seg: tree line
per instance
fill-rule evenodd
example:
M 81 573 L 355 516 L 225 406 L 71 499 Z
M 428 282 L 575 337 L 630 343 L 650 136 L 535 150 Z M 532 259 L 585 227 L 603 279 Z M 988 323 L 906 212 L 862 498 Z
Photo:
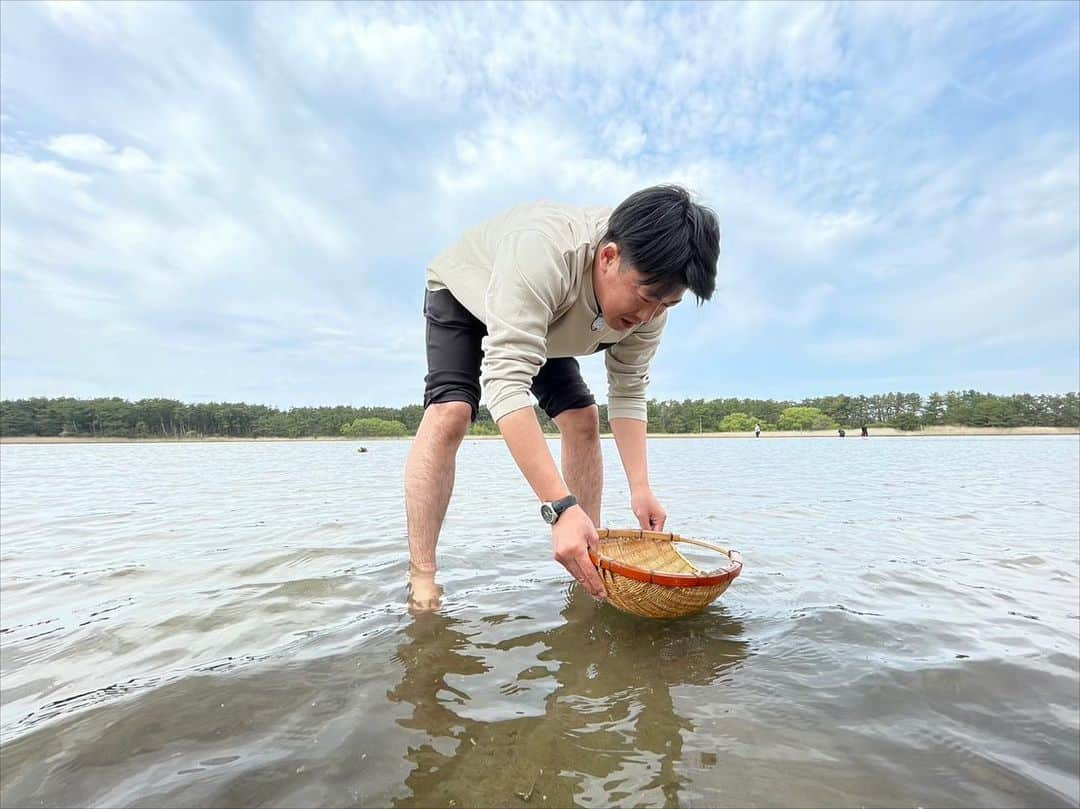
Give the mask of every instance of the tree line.
M 298 407 L 285 410 L 243 403 L 188 403 L 160 398 L 131 401 L 116 397 L 91 399 L 59 398 L 34 398 L 0 401 L 0 436 L 53 436 L 159 438 L 211 437 L 255 437 L 386 436 L 414 434 L 423 415 L 422 406 L 388 407 Z M 763 430 L 845 428 L 885 426 L 914 431 L 927 426 L 1014 427 L 1040 426 L 1080 428 L 1080 394 L 1048 395 L 1023 394 L 1003 396 L 969 390 L 930 394 L 894 393 L 866 396 L 840 395 L 805 399 L 798 402 L 739 398 L 648 401 L 648 430 L 657 433 L 682 433 L 748 431 L 759 425 Z M 499 433 L 486 407 L 481 407 L 472 434 L 495 434 Z M 552 421 L 537 407 L 537 415 L 545 432 L 558 432 Z M 600 405 L 601 431 L 610 432 L 606 405 Z

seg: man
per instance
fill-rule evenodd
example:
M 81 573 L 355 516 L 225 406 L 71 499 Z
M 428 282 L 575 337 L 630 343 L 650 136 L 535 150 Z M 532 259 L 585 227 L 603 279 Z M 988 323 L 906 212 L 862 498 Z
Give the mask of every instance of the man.
M 605 350 L 609 384 L 608 416 L 630 487 L 632 510 L 643 529 L 662 531 L 667 515 L 649 485 L 646 455 L 646 391 L 649 368 L 667 319 L 667 309 L 679 303 L 688 289 L 701 303 L 714 293 L 720 229 L 714 213 L 698 204 L 679 186 L 661 185 L 634 193 L 615 209 L 584 209 L 544 202 L 521 205 L 469 231 L 427 268 L 425 306 L 428 373 L 425 379 L 424 414 L 406 464 L 405 493 L 413 582 L 426 580 L 430 597 L 436 563 L 436 544 L 453 488 L 456 453 L 478 411 L 481 390 L 510 452 L 540 501 L 541 517 L 551 525 L 555 558 L 596 598 L 606 597 L 603 582 L 588 557 L 587 548 L 598 541 L 603 474 L 597 405 L 582 378 L 576 357 Z M 530 392 L 558 426 L 562 439 L 562 475 L 555 465 L 534 412 Z M 414 603 L 427 600 L 414 590 Z

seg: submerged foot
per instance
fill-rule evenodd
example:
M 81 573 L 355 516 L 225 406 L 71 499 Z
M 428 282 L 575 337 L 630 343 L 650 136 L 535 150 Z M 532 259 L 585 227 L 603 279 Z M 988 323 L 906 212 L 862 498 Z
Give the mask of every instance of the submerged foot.
M 420 570 L 410 564 L 410 572 L 408 598 L 409 611 L 413 614 L 435 612 L 441 608 L 443 589 L 435 580 L 435 571 Z

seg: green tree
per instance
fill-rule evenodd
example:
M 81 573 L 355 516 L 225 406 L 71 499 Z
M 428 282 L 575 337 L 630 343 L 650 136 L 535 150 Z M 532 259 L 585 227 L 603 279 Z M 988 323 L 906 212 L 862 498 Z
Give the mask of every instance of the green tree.
M 818 430 L 836 428 L 838 424 L 816 407 L 795 406 L 785 409 L 779 418 L 778 427 L 782 430 Z
M 758 422 L 754 418 L 747 414 L 742 412 L 734 412 L 723 417 L 719 424 L 719 432 L 747 432 L 752 431 Z
M 944 397 L 940 394 L 935 392 L 928 397 L 923 414 L 922 421 L 924 425 L 937 425 L 942 424 L 945 413 L 946 402 Z
M 902 413 L 891 420 L 891 425 L 903 431 L 914 431 L 920 429 L 921 425 L 919 417 L 913 413 Z
M 485 421 L 481 422 L 479 420 L 471 425 L 469 432 L 470 435 L 477 435 L 484 436 L 499 435 L 500 432 L 496 424 L 492 421 Z
M 351 437 L 395 437 L 408 435 L 408 429 L 402 422 L 394 420 L 388 420 L 377 418 L 357 418 L 353 422 L 345 424 L 340 427 L 341 434 Z
M 1080 427 L 1080 394 L 1000 396 L 969 390 L 930 394 L 925 400 L 917 393 L 893 393 L 869 396 L 836 395 L 794 402 L 739 398 L 647 401 L 648 430 L 675 433 L 752 428 L 742 418 L 750 418 L 770 430 L 775 425 L 796 429 L 828 428 L 834 425 L 890 424 L 906 429 L 922 425 L 949 424 L 967 426 L 1006 427 L 1029 426 Z M 115 397 L 84 400 L 65 397 L 55 399 L 39 398 L 0 401 L 0 436 L 55 436 L 60 435 L 158 437 L 180 438 L 185 436 L 288 437 L 342 435 L 342 427 L 366 419 L 403 424 L 407 434 L 414 434 L 424 414 L 421 404 L 402 407 L 300 407 L 283 411 L 261 405 L 224 402 L 184 403 L 176 400 L 157 398 L 131 402 Z M 480 407 L 473 434 L 498 433 L 487 407 Z M 782 414 L 808 409 L 821 413 L 827 421 L 789 414 L 781 425 Z M 541 427 L 549 433 L 557 431 L 553 421 L 537 409 Z M 606 406 L 600 406 L 600 427 L 604 433 L 611 431 Z

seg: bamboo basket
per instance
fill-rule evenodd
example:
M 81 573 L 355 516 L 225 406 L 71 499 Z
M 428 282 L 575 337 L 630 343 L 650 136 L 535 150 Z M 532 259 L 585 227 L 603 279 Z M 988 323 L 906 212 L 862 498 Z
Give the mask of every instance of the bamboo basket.
M 673 618 L 689 615 L 703 610 L 721 595 L 740 574 L 743 566 L 742 557 L 738 552 L 698 540 L 684 538 L 674 534 L 640 530 L 600 529 L 599 533 L 599 549 L 589 549 L 590 559 L 598 569 L 607 592 L 609 602 L 620 610 L 645 617 L 658 618 Z M 702 571 L 682 555 L 676 547 L 677 542 L 713 550 L 726 557 L 727 564 L 710 572 Z

